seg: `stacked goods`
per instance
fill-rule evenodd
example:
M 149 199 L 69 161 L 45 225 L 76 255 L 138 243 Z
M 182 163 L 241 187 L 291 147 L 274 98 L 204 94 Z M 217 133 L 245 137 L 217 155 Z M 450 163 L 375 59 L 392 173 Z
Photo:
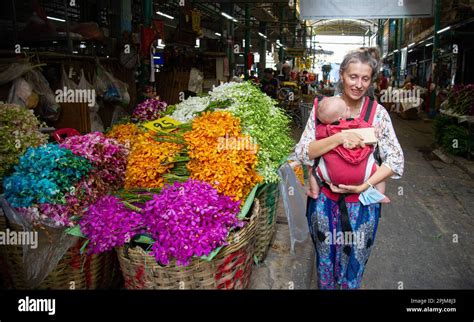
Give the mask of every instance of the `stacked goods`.
M 448 96 L 447 110 L 448 110 L 455 114 L 462 115 L 474 115 L 474 84 L 470 84 L 466 85 L 455 85 L 452 89 Z

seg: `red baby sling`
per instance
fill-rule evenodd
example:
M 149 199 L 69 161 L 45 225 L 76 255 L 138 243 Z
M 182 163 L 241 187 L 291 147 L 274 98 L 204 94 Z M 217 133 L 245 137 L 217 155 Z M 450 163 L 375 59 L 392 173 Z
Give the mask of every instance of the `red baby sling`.
M 340 145 L 319 158 L 319 162 L 315 161 L 316 171 L 319 177 L 327 184 L 332 183 L 335 185 L 343 184 L 348 185 L 359 185 L 366 181 L 376 170 L 376 161 L 374 157 L 374 145 L 367 145 L 363 148 L 360 147 L 352 149 L 345 148 Z M 352 118 L 340 120 L 330 124 L 323 124 L 317 119 L 318 115 L 317 111 L 319 101 L 323 98 L 317 97 L 314 102 L 316 131 L 316 140 L 323 139 L 347 129 L 352 129 L 372 127 L 377 105 L 373 99 L 366 97 L 363 104 L 359 118 L 352 119 Z M 333 194 L 331 190 L 327 196 L 336 201 L 339 196 Z M 350 196 L 347 201 L 358 201 L 358 195 Z

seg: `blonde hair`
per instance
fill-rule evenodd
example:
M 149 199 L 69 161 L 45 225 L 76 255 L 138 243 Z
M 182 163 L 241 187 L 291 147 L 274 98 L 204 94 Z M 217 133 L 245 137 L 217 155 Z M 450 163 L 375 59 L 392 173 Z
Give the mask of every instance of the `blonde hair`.
M 372 69 L 371 82 L 372 83 L 376 80 L 379 68 L 380 68 L 380 53 L 377 47 L 360 47 L 360 48 L 349 52 L 346 54 L 341 64 L 339 71 L 341 75 L 348 67 L 352 63 L 358 62 L 369 65 Z M 343 88 L 342 79 L 340 79 L 337 85 L 338 91 L 342 93 Z

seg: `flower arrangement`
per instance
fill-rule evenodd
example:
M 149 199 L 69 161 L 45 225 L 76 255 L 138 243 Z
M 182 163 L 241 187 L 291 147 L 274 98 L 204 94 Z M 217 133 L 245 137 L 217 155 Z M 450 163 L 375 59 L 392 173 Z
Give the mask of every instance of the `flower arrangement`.
M 79 223 L 81 231 L 89 240 L 89 252 L 94 253 L 104 252 L 124 245 L 134 238 L 144 234 L 150 237 L 146 243 L 151 245 L 150 253 L 161 265 L 168 265 L 173 258 L 177 265 L 188 265 L 192 257 L 209 256 L 212 251 L 219 247 L 227 245 L 226 240 L 231 229 L 244 226 L 245 222 L 237 218 L 240 201 L 233 201 L 228 197 L 218 193 L 212 186 L 207 183 L 191 179 L 185 182 L 176 182 L 172 185 L 167 185 L 157 194 L 149 195 L 148 201 L 139 207 L 129 205 L 126 207 L 121 199 L 114 196 L 103 197 L 90 207 Z M 128 207 L 135 209 L 131 211 Z
M 148 201 L 143 209 L 144 221 L 148 232 L 155 241 L 150 252 L 158 262 L 164 265 L 169 264 L 171 258 L 175 258 L 177 265 L 188 265 L 193 256 L 209 255 L 215 248 L 226 245 L 226 240 L 230 229 L 243 226 L 243 222 L 236 218 L 239 211 L 239 202 L 232 201 L 229 197 L 220 194 L 208 183 L 193 180 L 182 183 L 178 183 L 165 187 L 159 195 L 154 195 L 152 200 Z
M 255 185 L 263 179 L 256 172 L 258 145 L 252 144 L 239 146 L 222 143 L 231 140 L 243 142 L 251 142 L 250 137 L 242 135 L 240 125 L 240 119 L 233 117 L 231 113 L 222 111 L 215 112 L 206 112 L 192 122 L 192 130 L 184 134 L 185 139 L 190 160 L 187 166 L 190 174 L 190 178 L 207 182 L 211 184 L 218 192 L 230 197 L 234 200 L 239 200 L 244 199 Z
M 89 160 L 98 174 L 105 184 L 109 185 L 111 189 L 116 189 L 121 187 L 123 183 L 127 159 L 128 151 L 123 145 L 119 144 L 116 140 L 105 137 L 101 132 L 94 132 L 85 135 L 68 137 L 60 146 L 61 147 L 66 148 L 72 151 L 75 155 L 84 157 Z
M 136 188 L 162 188 L 165 182 L 163 175 L 169 172 L 173 165 L 173 157 L 179 153 L 183 146 L 172 142 L 158 142 L 153 139 L 153 135 L 148 132 L 137 137 L 130 153 L 125 174 L 125 189 Z
M 264 177 L 265 183 L 276 182 L 279 180 L 277 171 L 283 159 L 289 155 L 294 144 L 291 138 L 289 125 L 291 119 L 276 105 L 276 101 L 272 99 L 250 83 L 236 83 L 230 82 L 214 88 L 210 93 L 211 102 L 228 102 L 228 110 L 235 116 L 241 119 L 243 133 L 251 136 L 258 143 L 260 148 L 258 154 L 258 171 Z
M 160 118 L 163 113 L 167 107 L 167 103 L 156 98 L 150 98 L 137 105 L 135 109 L 132 114 L 132 121 L 137 122 L 141 122 L 154 120 Z
M 89 253 L 99 253 L 111 250 L 115 247 L 121 247 L 135 235 L 141 232 L 143 225 L 143 215 L 139 213 L 132 211 L 124 206 L 120 199 L 114 196 L 103 196 L 95 203 L 89 207 L 87 211 L 79 222 L 81 231 L 89 240 Z
M 52 143 L 33 148 L 31 146 L 20 159 L 19 164 L 15 166 L 15 171 L 10 177 L 6 177 L 3 184 L 4 185 L 5 197 L 14 208 L 28 207 L 35 203 L 65 204 L 65 194 L 72 191 L 74 184 L 88 174 L 92 167 L 90 162 L 86 159 L 75 155 L 69 150 Z
M 47 143 L 47 135 L 40 133 L 38 129 L 39 123 L 32 110 L 12 104 L 0 104 L 0 136 L 2 139 L 0 143 L 0 180 L 5 176 L 10 174 L 14 165 L 18 163 L 20 156 L 25 152 L 28 147 L 35 147 Z
M 114 139 L 128 148 L 132 148 L 135 138 L 138 136 L 145 133 L 139 126 L 133 123 L 127 123 L 125 124 L 120 124 L 114 125 L 106 135 L 106 137 Z

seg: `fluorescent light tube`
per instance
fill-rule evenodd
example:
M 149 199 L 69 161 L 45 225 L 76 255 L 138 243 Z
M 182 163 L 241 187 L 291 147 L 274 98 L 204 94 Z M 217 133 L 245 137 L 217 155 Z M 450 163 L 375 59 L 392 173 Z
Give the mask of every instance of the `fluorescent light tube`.
M 171 20 L 176 19 L 172 16 L 159 11 L 155 12 L 159 15 L 163 16 L 169 19 L 173 19 Z
M 47 19 L 61 22 L 66 22 L 66 20 L 64 19 L 57 18 L 55 17 L 47 16 Z

